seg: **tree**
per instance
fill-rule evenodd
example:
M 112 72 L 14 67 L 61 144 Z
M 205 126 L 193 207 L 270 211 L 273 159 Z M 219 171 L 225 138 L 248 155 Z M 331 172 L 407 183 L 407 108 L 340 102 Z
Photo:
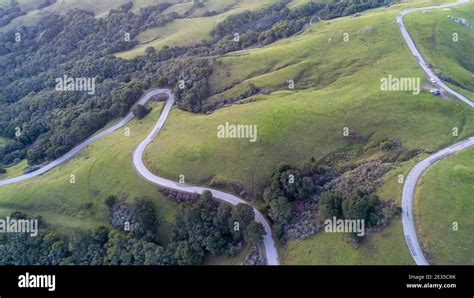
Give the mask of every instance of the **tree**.
M 140 104 L 139 104 L 135 106 L 132 111 L 134 115 L 135 116 L 139 119 L 141 119 L 145 117 L 149 112 L 150 114 L 151 109 L 144 106 Z
M 274 222 L 273 228 L 276 236 L 280 239 L 284 236 L 284 226 L 291 220 L 292 216 L 292 206 L 288 199 L 281 196 L 271 202 L 270 205 L 269 216 Z
M 203 262 L 203 256 L 201 255 L 197 252 L 190 246 L 188 242 L 184 241 L 180 241 L 182 242 L 176 243 L 176 249 L 175 247 L 173 256 L 174 262 L 178 265 L 201 265 Z
M 231 234 L 233 229 L 233 226 L 231 222 L 232 218 L 232 208 L 231 206 L 227 204 L 221 203 L 218 208 L 216 216 L 214 220 L 214 224 L 221 232 L 222 233 L 227 233 Z
M 113 208 L 116 203 L 117 200 L 115 196 L 113 195 L 109 195 L 105 200 L 105 204 L 109 209 Z
M 342 198 L 334 193 L 326 192 L 321 195 L 319 203 L 319 215 L 322 220 L 331 219 L 334 217 L 340 217 L 342 214 Z
M 253 221 L 246 227 L 245 234 L 245 238 L 248 243 L 252 245 L 257 245 L 261 243 L 264 235 L 265 235 L 265 230 L 262 224 L 255 221 Z
M 303 177 L 302 181 L 301 186 L 298 190 L 300 198 L 304 199 L 308 199 L 314 193 L 315 189 L 313 181 L 310 177 Z
M 139 226 L 134 225 L 134 227 L 132 230 L 132 234 L 137 238 L 144 238 L 147 240 L 152 241 L 156 237 L 157 225 L 157 220 L 156 215 L 155 206 L 152 201 L 138 197 L 135 201 L 132 207 L 133 212 L 135 215 L 135 219 Z
M 212 192 L 208 190 L 204 190 L 202 194 L 201 193 L 202 198 L 206 200 L 210 200 L 214 198 L 213 197 Z
M 362 197 L 357 194 L 353 194 L 347 198 L 342 202 L 342 211 L 345 218 L 350 219 L 355 219 L 368 220 L 369 212 L 371 207 L 366 197 Z
M 246 204 L 240 203 L 234 207 L 232 214 L 232 217 L 234 221 L 238 222 L 241 227 L 245 227 L 249 225 L 254 219 L 255 215 L 254 211 L 252 207 Z
M 145 53 L 149 55 L 155 53 L 156 51 L 156 49 L 152 46 L 150 46 L 145 49 Z
M 279 197 L 278 199 L 274 200 L 270 203 L 270 208 L 269 215 L 272 220 L 277 224 L 284 224 L 288 223 L 291 219 L 292 215 L 292 206 L 291 204 L 286 197 Z

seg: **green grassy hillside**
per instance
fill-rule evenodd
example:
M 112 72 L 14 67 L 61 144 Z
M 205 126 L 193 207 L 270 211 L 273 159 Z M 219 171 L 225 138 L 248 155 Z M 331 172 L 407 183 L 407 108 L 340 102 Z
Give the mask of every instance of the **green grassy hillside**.
M 188 11 L 192 13 L 186 18 L 175 20 L 163 27 L 149 29 L 139 34 L 138 39 L 140 44 L 130 50 L 122 52 L 116 54 L 116 56 L 126 59 L 131 59 L 137 56 L 144 54 L 147 47 L 151 46 L 158 50 L 165 46 L 186 46 L 198 43 L 204 39 L 210 38 L 210 32 L 216 25 L 230 15 L 241 13 L 248 10 L 250 11 L 257 10 L 278 2 L 279 0 L 221 0 L 217 1 L 205 1 L 202 8 L 191 10 L 192 6 L 192 2 L 186 2 L 177 4 L 170 7 L 164 12 L 176 12 L 182 16 Z M 308 0 L 294 0 L 295 4 L 301 5 L 310 1 Z M 204 16 L 206 11 L 215 11 L 217 14 L 210 16 Z
M 318 161 L 337 151 L 353 161 L 365 150 L 374 147 L 387 138 L 399 138 L 407 149 L 436 150 L 474 134 L 474 112 L 458 102 L 441 100 L 425 91 L 418 96 L 407 92 L 380 92 L 380 79 L 387 76 L 424 78 L 424 74 L 412 57 L 401 36 L 395 21 L 396 14 L 414 4 L 404 4 L 368 12 L 358 17 L 350 17 L 314 24 L 305 34 L 280 41 L 270 46 L 230 54 L 217 60 L 211 82 L 215 94 L 210 100 L 225 99 L 241 93 L 250 82 L 267 90 L 273 91 L 272 95 L 256 95 L 257 102 L 223 108 L 210 115 L 197 115 L 175 110 L 171 114 L 164 131 L 147 150 L 145 158 L 149 167 L 158 174 L 174 179 L 183 174 L 188 183 L 206 184 L 215 179 L 241 182 L 251 193 L 260 194 L 276 164 L 284 161 L 298 166 L 313 157 Z M 361 249 L 354 250 L 338 236 L 318 234 L 307 240 L 290 242 L 282 251 L 285 263 L 311 264 L 328 263 L 353 264 L 364 263 L 411 263 L 402 233 L 401 222 L 397 219 L 383 232 L 370 238 Z M 234 124 L 252 124 L 258 126 L 258 142 L 252 143 L 247 140 L 217 139 L 217 126 L 227 122 Z M 387 184 L 383 188 L 398 189 L 396 193 L 382 189 L 382 198 L 399 200 L 401 185 Z M 363 136 L 358 142 L 348 141 L 342 134 L 344 127 Z M 458 127 L 461 133 L 457 139 L 451 135 L 452 127 Z M 296 82 L 296 90 L 287 90 L 290 78 Z M 343 41 L 344 33 L 348 33 L 349 41 Z M 337 241 L 339 249 L 330 249 Z M 391 254 L 394 258 L 387 261 L 386 254 Z
M 473 219 L 474 209 L 474 200 L 472 196 L 474 192 L 474 186 L 472 182 L 474 178 L 474 149 L 469 149 L 447 158 L 430 167 L 419 181 L 415 196 L 415 215 L 419 238 L 429 260 L 435 264 L 474 264 L 474 223 Z M 454 230 L 456 222 L 459 230 Z
M 80 9 L 93 12 L 97 17 L 101 17 L 107 14 L 112 9 L 117 9 L 122 5 L 132 1 L 134 4 L 132 10 L 136 11 L 143 7 L 164 3 L 178 4 L 184 1 L 182 0 L 99 0 L 58 0 L 54 3 L 44 8 L 38 9 L 36 0 L 19 0 L 18 2 L 21 9 L 29 14 L 18 17 L 9 24 L 0 28 L 0 31 L 7 31 L 19 26 L 26 25 L 26 26 L 33 25 L 38 22 L 42 13 L 51 12 L 59 14 L 63 14 L 72 9 Z M 11 0 L 0 0 L 0 5 L 3 3 L 7 3 Z
M 174 108 L 161 133 L 145 152 L 145 160 L 150 169 L 158 174 L 176 180 L 183 174 L 187 183 L 205 185 L 216 179 L 239 182 L 258 199 L 276 165 L 283 161 L 299 166 L 312 157 L 319 161 L 337 153 L 349 163 L 373 157 L 369 153 L 383 141 L 392 138 L 400 138 L 406 150 L 414 149 L 435 150 L 474 134 L 474 112 L 457 101 L 439 99 L 425 91 L 418 95 L 407 92 L 385 92 L 380 90 L 380 80 L 386 76 L 424 78 L 424 74 L 406 46 L 395 22 L 396 15 L 406 8 L 419 5 L 429 5 L 433 1 L 419 1 L 366 12 L 357 17 L 348 17 L 314 24 L 305 33 L 268 46 L 230 54 L 216 60 L 210 86 L 214 94 L 208 102 L 224 99 L 238 95 L 252 83 L 273 93 L 253 96 L 257 102 L 222 108 L 209 115 L 193 114 Z M 158 195 L 155 187 L 142 180 L 134 171 L 131 161 L 132 150 L 144 136 L 157 118 L 160 109 L 156 109 L 140 123 L 135 120 L 129 125 L 133 135 L 126 138 L 121 130 L 97 142 L 65 165 L 31 181 L 0 189 L 0 212 L 21 210 L 41 215 L 58 226 L 77 228 L 106 223 L 106 211 L 102 200 L 109 194 L 122 194 L 128 201 L 137 196 L 148 196 L 154 198 L 163 221 L 161 235 L 165 235 L 176 205 Z M 279 247 L 283 264 L 412 264 L 404 239 L 400 219 L 396 218 L 384 231 L 369 236 L 358 249 L 350 245 L 338 234 L 319 233 L 305 240 L 293 241 Z M 198 17 L 174 22 L 155 32 L 145 32 L 139 37 L 158 45 L 165 40 L 180 42 L 179 35 L 200 39 L 214 26 L 210 17 L 208 26 Z M 245 139 L 221 139 L 217 138 L 218 126 L 226 123 L 258 125 L 258 142 L 252 143 Z M 401 186 L 397 181 L 398 173 L 406 174 L 415 161 L 400 164 L 384 176 L 385 184 L 378 192 L 383 200 L 400 200 Z M 361 136 L 358 140 L 350 140 L 343 136 L 344 127 Z M 120 53 L 124 57 L 132 57 L 140 52 L 135 48 L 135 52 Z M 460 134 L 458 138 L 452 136 L 452 127 L 459 127 Z M 76 185 L 69 184 L 69 174 L 76 174 Z M 295 80 L 295 90 L 288 90 L 288 80 Z M 171 7 L 186 9 L 183 3 Z M 202 26 L 203 32 L 190 32 Z M 183 25 L 198 20 L 193 26 Z
M 435 70 L 459 83 L 456 89 L 470 98 L 474 98 L 474 55 L 471 54 L 474 47 L 474 2 L 465 5 L 454 7 L 450 9 L 425 11 L 414 13 L 406 17 L 406 23 L 409 30 L 417 44 L 420 50 L 429 63 L 433 64 Z M 452 18 L 463 18 L 471 24 L 472 28 L 467 28 L 461 24 L 457 24 Z
M 148 164 L 159 173 L 169 177 L 185 174 L 189 180 L 199 184 L 207 182 L 213 177 L 241 181 L 249 190 L 260 191 L 274 166 L 284 160 L 296 165 L 313 157 L 319 159 L 335 151 L 355 151 L 375 145 L 387 138 L 398 137 L 408 149 L 436 149 L 458 140 L 451 135 L 452 127 L 459 126 L 461 133 L 460 138 L 471 135 L 474 129 L 468 120 L 474 117 L 474 113 L 455 101 L 443 101 L 425 92 L 415 96 L 409 92 L 380 92 L 380 79 L 389 75 L 423 77 L 423 73 L 411 58 L 394 22 L 386 21 L 394 18 L 398 11 L 393 8 L 387 11 L 378 10 L 357 18 L 348 18 L 316 24 L 304 35 L 288 39 L 264 48 L 245 51 L 245 55 L 224 57 L 216 65 L 211 85 L 218 89 L 221 81 L 232 82 L 234 78 L 251 77 L 246 81 L 214 97 L 226 98 L 228 94 L 239 93 L 249 82 L 274 92 L 270 95 L 257 95 L 258 102 L 220 109 L 210 115 L 197 115 L 175 110 L 171 114 L 164 131 L 147 150 Z M 217 126 L 226 122 L 241 124 L 254 124 L 258 126 L 258 142 L 217 138 Z M 365 139 L 360 142 L 349 142 L 342 134 L 344 126 L 363 135 Z M 289 79 L 296 80 L 296 89 L 283 91 Z M 349 42 L 342 41 L 342 32 L 349 32 L 351 38 Z M 367 33 L 363 28 L 373 28 Z M 394 36 L 389 41 L 385 36 Z M 217 163 L 213 160 L 226 161 Z
M 161 112 L 161 104 L 156 104 L 152 112 L 141 121 L 133 120 L 127 126 L 130 130 L 130 136 L 126 136 L 123 128 L 95 142 L 82 151 L 75 157 L 64 164 L 43 175 L 24 182 L 0 188 L 0 210 L 4 213 L 20 210 L 31 215 L 40 215 L 57 230 L 63 231 L 95 227 L 108 224 L 108 212 L 103 200 L 109 195 L 115 195 L 131 202 L 137 197 L 147 197 L 153 199 L 157 206 L 158 216 L 161 220 L 160 229 L 160 235 L 164 238 L 168 237 L 170 225 L 173 220 L 177 204 L 171 200 L 165 198 L 158 193 L 157 187 L 142 179 L 135 171 L 131 162 L 133 150 L 149 131 Z M 70 184 L 70 175 L 75 175 L 75 184 Z

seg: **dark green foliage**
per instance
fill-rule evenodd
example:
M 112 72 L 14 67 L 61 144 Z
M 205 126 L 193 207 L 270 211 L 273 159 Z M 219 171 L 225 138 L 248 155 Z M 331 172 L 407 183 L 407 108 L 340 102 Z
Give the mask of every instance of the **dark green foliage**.
M 141 199 L 136 199 L 132 206 L 132 212 L 135 214 L 134 219 L 133 227 L 131 233 L 135 238 L 139 239 L 143 239 L 149 241 L 155 241 L 157 236 L 156 237 L 158 223 L 158 219 L 156 217 L 156 213 L 155 206 L 151 200 L 144 199 L 140 198 Z
M 316 15 L 324 19 L 330 19 L 348 15 L 387 4 L 390 1 L 384 0 L 361 0 L 337 1 L 326 3 L 317 3 L 311 2 L 299 8 L 291 10 L 286 7 L 290 0 L 283 0 L 278 3 L 257 11 L 248 11 L 241 14 L 233 15 L 220 22 L 212 32 L 215 40 L 218 40 L 213 47 L 214 54 L 222 54 L 232 51 L 240 50 L 258 43 L 265 45 L 300 32 L 309 21 L 311 17 Z M 235 33 L 239 33 L 240 39 L 237 43 L 234 39 Z
M 142 9 L 136 15 L 129 10 L 131 5 L 125 5 L 119 10 L 112 10 L 107 18 L 96 18 L 89 12 L 78 10 L 69 11 L 64 15 L 49 14 L 42 17 L 36 26 L 18 28 L 17 32 L 0 33 L 0 121 L 0 135 L 19 141 L 1 148 L 0 161 L 10 165 L 15 159 L 27 157 L 30 164 L 35 164 L 59 157 L 102 127 L 113 118 L 124 116 L 147 88 L 149 83 L 141 78 L 147 74 L 142 68 L 146 65 L 135 62 L 118 59 L 109 54 L 129 49 L 138 43 L 135 38 L 139 32 L 152 27 L 160 26 L 174 19 L 169 15 L 161 15 L 162 11 L 170 4 L 160 4 Z M 74 78 L 78 77 L 95 79 L 95 95 L 84 92 L 61 92 L 55 90 L 56 79 L 65 76 Z M 17 138 L 15 134 L 17 127 L 21 129 L 21 135 Z M 20 42 L 15 41 L 16 33 L 20 34 Z M 126 40 L 125 33 L 130 33 L 130 41 Z M 30 147 L 31 152 L 27 155 L 26 147 Z
M 333 217 L 340 218 L 342 215 L 342 198 L 339 196 L 333 193 L 325 192 L 327 193 L 322 194 L 320 198 L 319 205 L 319 215 L 321 220 L 332 219 Z
M 357 191 L 347 198 L 346 197 L 342 203 L 342 211 L 344 218 L 351 219 L 358 219 L 365 220 L 368 227 L 378 225 L 379 219 L 375 211 L 375 207 L 380 204 L 378 197 L 374 195 L 367 194 Z
M 246 228 L 245 234 L 245 238 L 248 243 L 253 245 L 257 245 L 261 243 L 265 234 L 265 230 L 262 224 L 254 221 L 252 221 Z
M 145 53 L 150 54 L 152 54 L 156 52 L 156 49 L 154 47 L 150 46 L 145 49 Z
M 17 1 L 10 1 L 4 4 L 7 4 L 5 5 L 0 6 L 0 27 L 4 26 L 8 24 L 15 18 L 24 15 L 28 14 L 27 13 L 21 10 L 19 6 Z
M 277 238 L 281 239 L 283 236 L 283 229 L 286 224 L 289 223 L 292 217 L 292 206 L 286 197 L 279 197 L 270 202 L 270 207 L 268 215 L 272 219 L 273 223 L 273 229 Z
M 156 211 L 152 201 L 145 199 L 138 199 L 132 204 L 131 211 L 134 215 L 135 221 L 132 225 L 131 232 L 127 233 L 121 230 L 109 230 L 103 227 L 91 232 L 79 232 L 71 237 L 61 236 L 51 231 L 41 223 L 41 231 L 37 237 L 31 237 L 27 234 L 0 234 L 0 264 L 12 264 L 16 265 L 27 264 L 55 265 L 64 264 L 89 265 L 198 265 L 203 264 L 206 256 L 235 255 L 238 251 L 238 244 L 244 240 L 250 244 L 259 245 L 265 232 L 263 226 L 254 220 L 253 208 L 242 204 L 234 208 L 228 204 L 217 204 L 208 192 L 195 203 L 191 202 L 183 203 L 179 207 L 172 232 L 171 242 L 164 246 L 160 245 L 156 235 L 157 219 L 155 215 Z M 24 213 L 16 212 L 10 217 L 20 219 L 28 218 Z M 105 200 L 112 208 L 116 203 L 115 197 L 110 196 Z M 234 230 L 234 221 L 238 217 L 240 225 L 238 230 Z
M 292 215 L 292 206 L 291 204 L 286 197 L 279 197 L 271 202 L 270 204 L 270 208 L 269 215 L 273 222 L 277 224 L 284 224 L 288 223 L 291 219 Z
M 282 164 L 278 165 L 276 170 L 273 174 L 271 179 L 270 186 L 265 189 L 263 195 L 265 202 L 269 203 L 281 196 L 285 197 L 290 201 L 309 199 L 316 191 L 316 186 L 313 180 L 313 177 L 317 177 L 318 171 L 314 166 L 309 166 L 302 171 L 298 169 L 294 169 L 289 164 Z
M 105 204 L 109 209 L 113 208 L 117 201 L 117 198 L 115 196 L 112 195 L 108 196 L 105 200 Z
M 254 211 L 252 207 L 246 204 L 239 204 L 233 208 L 233 209 L 232 215 L 233 221 L 239 222 L 240 226 L 246 226 L 250 224 L 254 219 L 255 215 Z
M 212 68 L 208 61 L 210 55 L 221 54 L 249 47 L 258 43 L 266 44 L 295 33 L 302 29 L 312 15 L 318 14 L 323 18 L 331 18 L 382 5 L 385 1 L 368 0 L 364 1 L 342 1 L 326 4 L 311 3 L 295 10 L 288 10 L 286 0 L 257 12 L 247 12 L 229 17 L 218 24 L 214 31 L 212 40 L 188 47 L 165 47 L 157 52 L 149 48 L 146 55 L 130 61 L 117 58 L 110 54 L 130 49 L 138 44 L 137 35 L 148 28 L 161 26 L 179 17 L 176 13 L 163 13 L 171 4 L 164 3 L 143 8 L 133 13 L 133 4 L 127 3 L 115 10 L 110 10 L 108 17 L 96 18 L 90 11 L 72 10 L 63 15 L 45 14 L 36 26 L 18 28 L 17 32 L 0 33 L 0 135 L 17 141 L 0 148 L 0 161 L 7 164 L 26 157 L 31 166 L 57 158 L 101 128 L 110 120 L 125 115 L 146 89 L 157 85 L 171 87 L 176 95 L 178 108 L 193 112 L 203 112 L 203 100 L 209 96 L 208 79 Z M 55 92 L 55 79 L 65 76 L 74 77 L 94 78 L 96 82 L 96 93 L 92 95 L 82 92 Z M 16 4 L 2 12 L 2 21 L 7 22 L 19 12 Z M 15 42 L 15 33 L 21 34 L 21 42 Z M 240 33 L 239 42 L 234 42 L 234 33 Z M 15 137 L 16 127 L 21 128 L 21 136 Z M 250 96 L 259 90 L 251 90 L 242 96 Z M 49 5 L 50 0 L 42 0 L 40 5 Z M 183 88 L 179 88 L 180 82 L 184 82 Z M 11 9 L 11 14 L 5 11 Z M 128 41 L 126 33 L 130 34 Z
M 139 118 L 137 119 L 141 119 L 151 112 L 151 109 L 139 104 L 135 106 L 132 111 L 135 117 Z

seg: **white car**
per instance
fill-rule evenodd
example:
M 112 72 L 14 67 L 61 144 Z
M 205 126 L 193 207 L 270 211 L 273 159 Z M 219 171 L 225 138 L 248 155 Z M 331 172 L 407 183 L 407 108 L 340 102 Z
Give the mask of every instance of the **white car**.
M 438 96 L 439 94 L 440 96 L 440 90 L 438 89 L 432 89 L 430 90 L 431 94 Z
M 435 78 L 430 78 L 430 81 L 434 84 L 437 82 Z

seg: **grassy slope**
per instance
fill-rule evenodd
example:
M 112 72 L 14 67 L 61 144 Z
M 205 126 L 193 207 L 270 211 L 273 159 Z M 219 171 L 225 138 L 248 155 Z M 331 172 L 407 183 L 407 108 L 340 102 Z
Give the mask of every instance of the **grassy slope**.
M 472 195 L 474 191 L 474 150 L 470 149 L 447 158 L 432 166 L 421 178 L 416 189 L 415 200 L 415 215 L 419 238 L 430 261 L 436 264 L 474 264 L 474 223 L 473 219 L 474 209 L 474 201 Z M 457 222 L 459 226 L 459 231 L 453 231 L 453 222 Z
M 430 63 L 435 64 L 442 73 L 452 78 L 461 84 L 465 90 L 458 88 L 455 89 L 474 99 L 474 55 L 471 54 L 474 47 L 474 30 L 466 28 L 449 19 L 448 15 L 455 17 L 466 18 L 474 27 L 474 2 L 466 5 L 454 7 L 450 10 L 437 10 L 414 13 L 406 17 L 406 23 L 414 39 L 416 40 L 420 50 Z M 453 41 L 453 34 L 458 33 L 459 39 L 458 43 Z
M 26 160 L 8 168 L 6 168 L 7 172 L 2 174 L 0 172 L 0 179 L 7 179 L 5 178 L 21 175 L 23 171 L 27 166 L 27 164 Z M 4 146 L 14 141 L 12 140 L 4 137 L 0 137 L 0 146 Z
M 320 232 L 310 238 L 303 240 L 290 241 L 287 246 L 282 248 L 282 259 L 285 264 L 296 264 L 300 265 L 311 264 L 325 265 L 338 264 L 342 265 L 347 264 L 372 264 L 379 265 L 384 264 L 388 265 L 399 264 L 404 264 L 413 265 L 414 263 L 407 250 L 404 241 L 403 230 L 400 218 L 395 218 L 388 226 L 380 232 L 367 236 L 360 248 L 356 248 L 346 240 L 346 236 L 342 234 Z M 384 185 L 378 190 L 377 195 L 383 200 L 396 200 L 401 206 L 401 197 L 403 184 L 398 183 L 398 177 L 400 174 L 406 176 L 409 171 L 414 165 L 415 161 L 409 161 L 395 168 L 384 176 Z
M 23 10 L 28 12 L 28 15 L 17 17 L 9 24 L 0 28 L 0 32 L 10 30 L 16 27 L 24 25 L 29 26 L 34 24 L 39 21 L 40 14 L 44 12 L 52 12 L 60 14 L 63 14 L 72 9 L 81 9 L 93 12 L 98 17 L 104 16 L 112 9 L 117 9 L 122 5 L 129 2 L 133 2 L 134 6 L 131 10 L 136 11 L 142 7 L 146 7 L 147 6 L 165 2 L 172 3 L 180 3 L 182 0 L 99 0 L 59 0 L 45 8 L 39 9 L 35 9 L 34 0 L 19 0 L 20 6 Z M 0 5 L 5 2 L 10 0 L 0 0 Z
M 173 21 L 162 27 L 150 29 L 141 33 L 138 37 L 141 44 L 127 51 L 117 53 L 116 56 L 126 59 L 132 59 L 137 56 L 144 54 L 147 47 L 152 46 L 159 49 L 166 45 L 171 46 L 183 46 L 191 44 L 195 44 L 206 38 L 210 37 L 209 32 L 214 28 L 216 24 L 224 19 L 221 15 L 211 17 L 193 18 L 180 19 Z
M 278 161 L 285 160 L 298 164 L 312 157 L 320 158 L 334 151 L 374 145 L 386 138 L 398 136 L 408 148 L 437 149 L 455 141 L 450 133 L 453 126 L 462 126 L 461 137 L 470 135 L 474 128 L 467 120 L 473 117 L 473 112 L 456 102 L 442 101 L 425 93 L 415 96 L 410 93 L 379 92 L 379 79 L 390 74 L 397 76 L 423 76 L 422 72 L 410 58 L 394 23 L 384 21 L 397 13 L 387 12 L 371 13 L 359 18 L 346 18 L 328 23 L 315 25 L 309 33 L 260 49 L 247 51 L 248 55 L 224 58 L 222 64 L 227 64 L 232 76 L 245 76 L 244 72 L 260 71 L 259 66 L 276 64 L 289 65 L 282 68 L 277 65 L 274 71 L 255 77 L 249 80 L 268 89 L 277 90 L 285 85 L 288 78 L 297 78 L 299 73 L 305 72 L 300 81 L 318 87 L 292 91 L 277 91 L 268 96 L 255 96 L 261 100 L 245 105 L 237 105 L 219 110 L 211 115 L 196 115 L 174 110 L 162 134 L 148 150 L 147 155 L 152 167 L 156 164 L 156 171 L 170 177 L 186 173 L 191 182 L 202 183 L 214 176 L 243 182 L 249 189 L 261 189 L 270 171 Z M 259 141 L 252 144 L 246 140 L 223 140 L 217 138 L 217 126 L 227 122 L 258 125 Z M 342 137 L 342 130 L 345 126 L 368 137 L 368 142 L 353 145 Z M 371 33 L 358 36 L 354 34 L 349 43 L 342 43 L 340 31 L 356 32 L 369 23 L 375 30 Z M 214 77 L 212 83 L 217 83 L 220 78 Z M 394 36 L 387 42 L 385 36 Z M 240 85 L 227 92 L 240 89 Z M 215 164 L 214 160 L 227 162 Z M 219 74 L 220 64 L 215 71 Z M 327 41 L 332 36 L 332 42 Z
M 471 113 L 455 102 L 443 102 L 425 94 L 415 97 L 408 94 L 377 93 L 379 77 L 389 74 L 384 70 L 389 68 L 392 75 L 415 74 L 422 75 L 414 62 L 410 60 L 408 50 L 404 47 L 395 25 L 383 21 L 394 17 L 396 13 L 392 12 L 373 14 L 357 19 L 346 18 L 323 25 L 314 25 L 311 33 L 262 49 L 252 51 L 233 64 L 250 65 L 253 72 L 260 70 L 254 55 L 280 46 L 280 50 L 288 49 L 291 60 L 315 52 L 306 65 L 304 80 L 321 88 L 295 92 L 277 92 L 270 96 L 265 96 L 261 102 L 223 109 L 209 116 L 194 115 L 174 110 L 161 136 L 147 152 L 148 161 L 158 171 L 174 179 L 181 173 L 185 173 L 188 180 L 197 183 L 207 180 L 214 175 L 243 182 L 249 187 L 261 188 L 275 164 L 283 160 L 298 164 L 312 156 L 319 158 L 333 150 L 356 149 L 376 143 L 381 139 L 394 136 L 400 137 L 408 148 L 437 148 L 453 141 L 450 137 L 449 132 L 454 123 L 464 122 L 473 117 Z M 404 244 L 400 221 L 396 221 L 383 232 L 369 239 L 367 245 L 356 251 L 337 239 L 329 239 L 328 235 L 316 235 L 308 240 L 291 243 L 283 251 L 285 263 L 392 263 L 411 263 Z M 255 146 L 245 141 L 216 140 L 216 125 L 226 122 L 253 123 L 258 122 L 260 140 Z M 335 40 L 340 39 L 341 30 L 353 31 L 361 28 L 367 21 L 377 29 L 368 36 L 360 36 L 345 45 L 341 43 L 327 45 L 321 42 L 330 36 Z M 366 142 L 358 145 L 350 145 L 340 138 L 341 124 L 371 137 Z M 293 76 L 303 64 L 285 74 L 280 71 L 259 78 L 265 87 L 283 85 L 278 77 Z M 393 183 L 386 183 L 380 194 L 384 198 L 399 198 L 399 192 L 395 197 L 391 190 L 399 187 Z M 333 62 L 329 60 L 344 55 L 344 49 L 354 57 L 351 63 Z M 370 69 L 356 61 L 365 57 L 377 60 L 369 63 Z M 462 136 L 469 135 L 474 129 L 467 124 L 462 131 Z M 325 75 L 318 80 L 317 73 L 323 71 L 332 78 L 325 83 Z M 14 195 L 20 197 L 30 190 L 24 187 Z M 389 43 L 379 40 L 384 36 L 395 36 Z M 387 259 L 387 250 L 392 253 L 393 259 Z M 332 58 L 316 61 L 329 54 Z M 320 238 L 325 238 L 328 244 L 322 244 Z M 2 201 L 5 190 L 0 190 Z M 13 197 L 13 188 L 7 192 Z M 221 164 L 216 161 L 229 161 Z M 240 70 L 235 66 L 231 70 Z M 9 204 L 0 204 L 3 208 Z
M 156 120 L 161 110 L 160 106 L 155 105 L 151 114 L 141 121 L 134 120 L 126 126 L 131 129 L 131 136 L 127 137 L 122 129 L 92 144 L 75 157 L 63 165 L 39 177 L 17 184 L 0 188 L 0 208 L 4 213 L 16 210 L 22 210 L 33 215 L 37 214 L 41 215 L 58 229 L 73 229 L 105 225 L 107 221 L 107 211 L 104 202 L 106 196 L 113 194 L 131 201 L 136 197 L 141 197 L 145 196 L 153 199 L 156 203 L 159 218 L 163 221 L 161 225 L 161 234 L 164 238 L 168 236 L 170 224 L 173 220 L 177 204 L 159 194 L 156 187 L 143 180 L 135 171 L 131 162 L 131 155 L 133 150 L 149 131 Z M 76 183 L 70 185 L 69 181 L 71 173 L 76 176 Z M 87 203 L 92 203 L 92 207 L 86 208 Z
M 472 216 L 474 209 L 471 195 L 474 188 L 471 182 L 474 174 L 474 165 L 472 161 L 474 150 L 468 150 L 442 161 L 431 168 L 422 177 L 419 182 L 415 198 L 417 227 L 419 232 L 420 241 L 431 262 L 437 264 L 474 264 L 474 257 L 472 235 L 474 231 Z M 474 2 L 448 10 L 438 10 L 427 12 L 420 12 L 407 17 L 407 24 L 425 57 L 446 75 L 461 83 L 464 88 L 453 86 L 454 89 L 472 99 L 474 98 L 474 58 L 471 51 L 474 46 L 474 30 L 465 28 L 447 17 L 449 16 L 465 18 L 472 24 L 474 23 Z M 454 221 L 458 222 L 461 228 L 456 233 L 451 229 Z M 460 37 L 458 42 L 453 42 L 453 33 L 457 33 Z
M 317 160 L 335 151 L 355 152 L 374 145 L 387 138 L 394 137 L 400 138 L 406 148 L 435 150 L 458 140 L 451 135 L 452 126 L 462 127 L 460 139 L 473 134 L 474 112 L 455 101 L 443 101 L 425 93 L 415 96 L 409 93 L 379 92 L 379 79 L 389 75 L 423 77 L 423 73 L 411 56 L 400 35 L 394 20 L 398 12 L 410 5 L 406 4 L 364 14 L 356 19 L 350 17 L 314 25 L 304 35 L 288 39 L 267 47 L 230 55 L 218 61 L 212 83 L 217 89 L 240 78 L 248 78 L 257 85 L 276 91 L 271 96 L 259 96 L 256 103 L 234 106 L 216 111 L 211 115 L 193 115 L 177 110 L 173 111 L 162 133 L 146 152 L 147 163 L 156 173 L 175 179 L 181 174 L 185 175 L 188 182 L 199 184 L 208 183 L 213 177 L 242 182 L 248 190 L 259 192 L 265 185 L 272 169 L 280 162 L 285 161 L 298 165 L 314 156 Z M 291 242 L 282 249 L 284 263 L 341 263 L 346 264 L 367 263 L 412 263 L 404 242 L 400 219 L 396 219 L 383 233 L 374 236 L 359 250 L 353 250 L 337 235 L 318 234 L 308 240 Z M 246 140 L 224 140 L 216 138 L 217 126 L 227 121 L 236 124 L 258 124 L 259 141 L 251 144 Z M 367 139 L 357 144 L 350 143 L 342 137 L 343 126 L 363 134 Z M 307 90 L 282 91 L 289 78 L 295 79 L 298 86 L 305 86 Z M 400 196 L 382 189 L 382 198 L 399 200 Z M 219 96 L 240 92 L 247 81 Z M 350 42 L 342 42 L 342 32 L 350 33 Z M 371 26 L 373 31 L 367 34 L 364 26 Z M 386 183 L 385 188 L 402 188 Z M 387 258 L 387 249 L 392 253 Z M 336 245 L 340 249 L 332 249 Z
M 15 165 L 8 168 L 6 168 L 7 172 L 2 174 L 0 174 L 0 179 L 6 179 L 10 177 L 15 177 L 23 174 L 23 170 L 28 167 L 27 162 L 28 161 L 24 160 L 19 163 Z
M 171 46 L 183 46 L 195 44 L 205 39 L 210 38 L 210 32 L 216 25 L 230 15 L 241 13 L 247 10 L 256 10 L 277 2 L 279 0 L 212 0 L 204 3 L 204 7 L 194 11 L 190 18 L 179 19 L 159 28 L 153 28 L 139 34 L 138 39 L 141 43 L 130 50 L 122 52 L 116 54 L 116 56 L 126 59 L 132 59 L 137 56 L 143 55 L 147 47 L 152 46 L 158 50 L 166 45 Z M 166 12 L 175 12 L 182 14 L 191 8 L 190 3 L 186 2 L 171 6 Z M 211 11 L 214 10 L 221 13 L 216 15 L 207 17 L 201 17 L 205 11 Z M 301 5 L 309 0 L 296 0 Z

